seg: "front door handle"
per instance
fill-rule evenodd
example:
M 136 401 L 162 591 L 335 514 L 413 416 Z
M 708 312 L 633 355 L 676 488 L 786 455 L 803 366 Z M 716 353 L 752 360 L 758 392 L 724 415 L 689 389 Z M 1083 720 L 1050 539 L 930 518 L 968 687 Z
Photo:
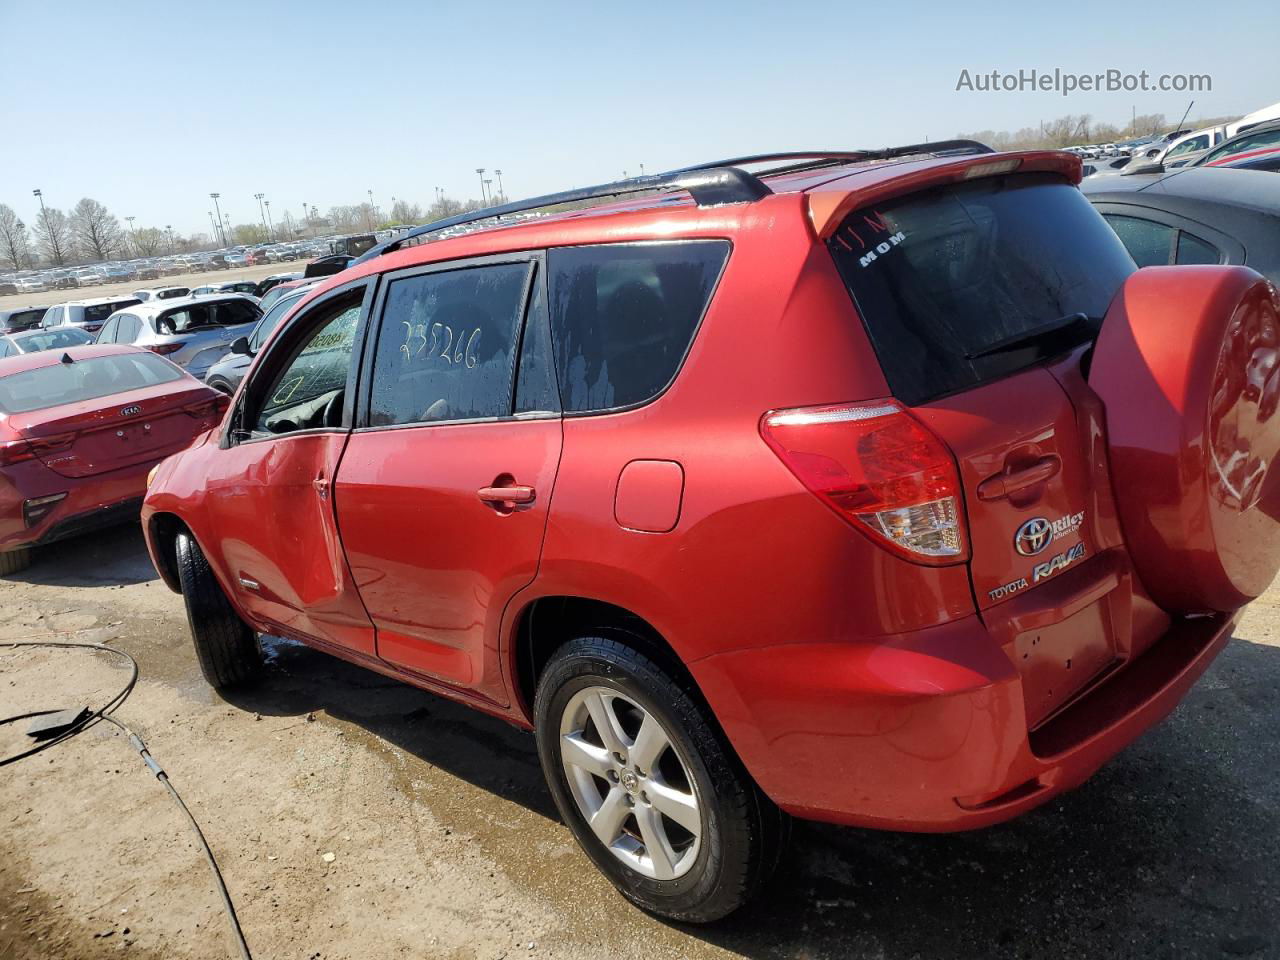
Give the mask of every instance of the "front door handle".
M 979 484 L 977 491 L 980 500 L 989 501 L 1001 499 L 1025 489 L 1046 482 L 1058 473 L 1062 467 L 1059 457 L 1050 455 L 1042 458 L 1029 466 L 1007 473 L 1003 472 L 987 479 Z
M 329 494 L 330 481 L 322 475 L 317 477 L 312 481 L 314 488 L 321 499 L 327 499 Z
M 511 510 L 518 505 L 526 505 L 534 502 L 536 495 L 536 491 L 534 487 L 526 485 L 512 485 L 508 486 L 489 486 L 480 488 L 476 493 L 481 501 L 501 509 Z

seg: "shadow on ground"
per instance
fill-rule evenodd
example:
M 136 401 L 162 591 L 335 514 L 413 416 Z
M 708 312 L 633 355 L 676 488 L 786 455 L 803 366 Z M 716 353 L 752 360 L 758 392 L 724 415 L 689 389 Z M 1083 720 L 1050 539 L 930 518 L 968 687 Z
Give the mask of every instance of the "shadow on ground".
M 763 958 L 882 956 L 891 958 L 1280 956 L 1280 749 L 1280 649 L 1236 639 L 1177 713 L 1077 791 L 1015 822 L 975 833 L 937 836 L 887 834 L 798 823 L 790 853 L 761 903 L 718 925 L 684 932 L 747 956 Z M 475 785 L 546 817 L 555 818 L 530 736 L 474 711 L 299 646 L 276 644 L 269 681 L 230 699 L 244 710 L 288 716 L 323 710 Z
M 40 585 L 84 587 L 114 587 L 156 580 L 158 576 L 148 556 L 141 528 L 137 522 L 110 527 L 102 530 L 35 548 L 32 563 L 28 569 L 7 576 L 1 579 Z

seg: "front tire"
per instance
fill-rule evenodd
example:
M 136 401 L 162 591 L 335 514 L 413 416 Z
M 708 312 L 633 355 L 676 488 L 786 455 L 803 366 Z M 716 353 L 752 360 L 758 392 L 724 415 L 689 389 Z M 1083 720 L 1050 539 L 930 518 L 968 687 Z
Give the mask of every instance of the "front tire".
M 25 547 L 0 553 L 0 576 L 5 576 L 25 570 L 30 567 L 32 560 L 31 549 Z
M 239 618 L 219 584 L 198 544 L 189 534 L 181 533 L 176 539 L 176 556 L 179 580 L 195 649 L 202 673 L 208 683 L 216 689 L 230 688 L 242 684 L 258 675 L 262 671 L 263 660 L 256 633 Z
M 561 816 L 593 862 L 629 900 L 649 912 L 684 922 L 711 922 L 729 914 L 754 897 L 775 868 L 786 830 L 785 817 L 758 789 L 710 721 L 689 682 L 675 677 L 652 660 L 619 640 L 590 635 L 570 642 L 555 653 L 539 678 L 534 707 L 538 748 L 543 770 Z

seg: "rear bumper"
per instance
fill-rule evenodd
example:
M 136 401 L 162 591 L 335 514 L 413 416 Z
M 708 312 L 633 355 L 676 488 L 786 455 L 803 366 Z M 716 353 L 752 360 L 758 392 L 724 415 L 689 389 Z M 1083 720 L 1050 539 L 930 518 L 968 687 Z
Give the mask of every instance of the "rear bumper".
M 975 617 L 942 627 L 873 644 L 794 644 L 716 655 L 690 665 L 745 764 L 765 792 L 787 812 L 803 818 L 900 831 L 943 832 L 978 828 L 1010 819 L 1083 782 L 1114 755 L 1171 712 L 1228 641 L 1236 619 L 1225 617 L 1177 621 L 1139 656 L 1123 664 L 1047 722 L 1028 732 L 1020 675 L 982 622 Z
M 156 461 L 149 461 L 135 466 L 87 478 L 64 478 L 36 463 L 25 463 L 8 470 L 0 480 L 0 551 L 14 550 L 25 546 L 42 545 L 138 518 L 148 473 Z M 27 527 L 23 513 L 23 501 L 64 492 L 67 496 L 32 527 Z

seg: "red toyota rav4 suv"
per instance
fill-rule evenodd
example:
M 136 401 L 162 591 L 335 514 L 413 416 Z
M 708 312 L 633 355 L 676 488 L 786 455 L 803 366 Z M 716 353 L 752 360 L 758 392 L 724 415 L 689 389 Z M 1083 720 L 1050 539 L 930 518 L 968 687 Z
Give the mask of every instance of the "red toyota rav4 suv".
M 1002 822 L 1074 786 L 1171 710 L 1228 640 L 1238 609 L 1266 588 L 1280 564 L 1274 460 L 1280 443 L 1277 293 L 1242 267 L 1158 267 L 1140 271 L 1077 188 L 1080 161 L 1062 152 L 995 154 L 975 143 L 954 142 L 867 153 L 746 158 L 492 209 L 420 228 L 374 250 L 303 300 L 259 355 L 221 428 L 159 466 L 142 513 L 151 554 L 166 583 L 184 594 L 201 667 L 215 687 L 244 682 L 261 668 L 258 633 L 288 636 L 532 728 L 554 801 L 587 854 L 635 904 L 674 918 L 703 921 L 726 915 L 759 889 L 779 855 L 788 815 L 892 830 L 951 831 Z M 542 204 L 645 192 L 623 200 L 538 218 L 501 218 Z

